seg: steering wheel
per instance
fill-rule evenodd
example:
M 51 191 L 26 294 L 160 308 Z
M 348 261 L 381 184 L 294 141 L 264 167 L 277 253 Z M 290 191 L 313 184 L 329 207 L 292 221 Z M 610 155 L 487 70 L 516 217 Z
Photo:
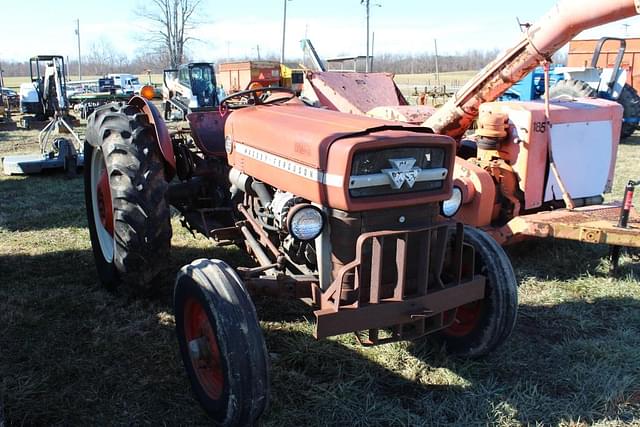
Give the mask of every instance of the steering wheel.
M 261 88 L 256 88 L 233 93 L 229 95 L 220 101 L 219 108 L 220 114 L 223 115 L 229 109 L 242 108 L 253 105 L 266 105 L 285 102 L 295 97 L 296 95 L 292 89 L 280 87 L 259 87 Z M 289 94 L 291 96 L 265 101 L 260 94 L 263 92 L 281 92 Z M 230 99 L 249 97 L 249 101 L 247 103 L 237 104 L 230 106 L 228 102 Z

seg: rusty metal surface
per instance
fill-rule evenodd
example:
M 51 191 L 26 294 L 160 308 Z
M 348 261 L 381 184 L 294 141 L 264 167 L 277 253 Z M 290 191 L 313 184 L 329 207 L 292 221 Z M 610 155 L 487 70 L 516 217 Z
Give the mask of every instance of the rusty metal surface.
M 414 337 L 418 330 L 422 335 L 447 326 L 441 316 L 444 312 L 484 297 L 485 278 L 463 267 L 473 264 L 474 249 L 463 243 L 463 227 L 458 225 L 452 239 L 448 238 L 450 223 L 441 223 L 436 225 L 398 230 L 386 230 L 366 232 L 359 236 L 356 243 L 355 259 L 334 272 L 334 282 L 321 296 L 320 307 L 315 313 L 317 319 L 315 335 L 319 338 L 348 332 L 369 331 L 368 344 L 380 343 L 377 329 L 391 327 L 395 329 L 394 340 L 406 338 L 403 331 L 404 325 L 412 324 Z M 354 284 L 347 286 L 355 299 L 345 298 L 345 278 L 348 274 L 354 276 Z M 426 259 L 415 259 L 421 253 Z M 447 277 L 447 283 L 443 283 L 443 277 Z M 412 244 L 417 250 L 411 250 Z
M 353 114 L 364 115 L 374 108 L 384 106 L 399 106 L 408 104 L 393 81 L 393 75 L 388 73 L 361 73 L 321 72 L 307 72 L 307 79 L 320 99 L 322 104 L 334 110 Z
M 535 24 L 529 26 L 517 45 L 499 56 L 482 70 L 471 80 L 450 100 L 422 125 L 432 128 L 435 132 L 448 135 L 459 140 L 468 129 L 478 113 L 478 108 L 482 103 L 493 101 L 542 62 L 548 60 L 559 49 L 583 30 L 636 15 L 638 11 L 634 0 L 612 0 L 604 2 L 600 0 L 566 0 L 559 3 Z
M 617 227 L 621 207 L 620 203 L 608 204 L 584 207 L 573 210 L 564 209 L 521 216 L 513 219 L 503 228 L 490 232 L 498 241 L 507 244 L 519 241 L 524 237 L 552 237 L 562 239 L 575 240 L 590 243 L 615 245 L 633 247 L 640 247 L 640 216 L 636 210 L 632 210 L 629 219 L 628 228 Z
M 398 121 L 418 125 L 422 123 L 435 113 L 436 109 L 430 106 L 424 105 L 408 106 L 410 105 L 400 105 L 398 106 L 383 106 L 374 108 L 366 113 L 367 116 L 385 120 Z
M 187 117 L 190 127 L 191 134 L 198 148 L 208 155 L 215 156 L 225 156 L 224 137 L 224 127 L 228 114 L 221 116 L 218 111 L 204 111 L 202 112 L 193 112 L 188 114 Z
M 176 169 L 176 164 L 175 155 L 173 149 L 173 145 L 165 122 L 157 109 L 152 102 L 140 96 L 133 96 L 129 102 L 129 104 L 135 106 L 144 112 L 148 118 L 150 124 L 154 125 L 154 128 L 161 153 L 168 167 L 165 173 L 168 181 L 175 175 Z
M 237 110 L 230 114 L 225 125 L 225 136 L 232 144 L 232 149 L 227 158 L 230 165 L 245 173 L 274 187 L 328 207 L 352 211 L 371 210 L 438 202 L 451 196 L 451 180 L 445 179 L 441 191 L 420 192 L 384 195 L 379 197 L 356 198 L 349 196 L 348 185 L 353 157 L 358 151 L 417 146 L 444 148 L 445 152 L 445 168 L 452 170 L 455 157 L 455 141 L 445 136 L 428 133 L 421 127 L 388 122 L 373 118 L 287 103 L 283 105 L 264 105 Z
M 406 323 L 414 322 L 423 316 L 428 317 L 434 317 L 444 312 L 460 306 L 483 298 L 485 289 L 485 276 L 475 276 L 467 282 L 430 293 L 424 296 L 398 301 L 386 301 L 357 308 L 347 307 L 337 311 L 331 309 L 319 310 L 315 312 L 317 320 L 315 335 L 318 339 L 334 335 L 369 329 L 378 329 Z M 444 323 L 441 327 L 447 327 Z

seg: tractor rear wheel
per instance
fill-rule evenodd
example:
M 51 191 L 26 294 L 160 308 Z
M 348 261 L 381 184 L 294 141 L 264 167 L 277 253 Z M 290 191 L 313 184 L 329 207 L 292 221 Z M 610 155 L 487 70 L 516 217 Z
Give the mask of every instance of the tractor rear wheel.
M 111 291 L 121 284 L 134 291 L 148 291 L 152 286 L 153 280 L 167 263 L 172 232 L 169 207 L 165 199 L 168 184 L 165 179 L 163 162 L 152 126 L 148 122 L 147 116 L 131 105 L 112 104 L 96 111 L 89 119 L 87 126 L 87 137 L 98 141 L 85 142 L 84 152 L 85 158 L 85 199 L 90 236 L 100 282 Z
M 550 99 L 559 100 L 572 100 L 578 98 L 595 98 L 596 94 L 595 90 L 585 82 L 580 80 L 560 80 L 549 89 L 549 95 Z
M 464 357 L 478 357 L 486 355 L 495 349 L 509 337 L 514 328 L 517 315 L 517 281 L 509 259 L 500 245 L 486 233 L 477 229 L 464 226 L 464 242 L 473 246 L 475 253 L 474 273 L 486 276 L 484 299 L 461 306 L 446 315 L 453 318 L 453 323 L 435 335 L 435 339 L 441 343 L 447 352 L 453 355 Z
M 625 84 L 617 100 L 618 103 L 622 105 L 624 109 L 623 116 L 624 121 L 622 125 L 621 138 L 626 138 L 632 135 L 638 126 L 637 120 L 640 118 L 640 97 L 637 92 L 632 86 Z
M 268 364 L 268 354 L 263 336 L 252 301 L 236 273 L 223 261 L 217 260 L 199 259 L 182 268 L 177 276 L 174 294 L 174 307 L 177 337 L 183 362 L 196 397 L 205 410 L 219 425 L 230 426 L 254 425 L 267 406 L 269 385 Z

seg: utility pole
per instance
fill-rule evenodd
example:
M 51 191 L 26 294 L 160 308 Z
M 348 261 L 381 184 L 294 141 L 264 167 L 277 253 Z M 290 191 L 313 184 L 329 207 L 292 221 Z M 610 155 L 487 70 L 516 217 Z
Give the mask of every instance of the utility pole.
M 257 59 L 260 60 L 261 60 L 260 53 L 260 45 L 258 44 L 256 45 L 257 55 Z
M 79 19 L 76 19 L 76 25 L 75 34 L 77 35 L 78 59 L 78 80 L 82 80 L 81 63 L 81 49 L 80 36 Z
M 284 64 L 285 58 L 285 44 L 286 26 L 287 6 L 287 2 L 292 0 L 283 0 L 283 19 L 282 40 L 282 46 L 280 62 Z
M 366 10 L 366 55 L 365 72 L 369 72 L 370 71 L 369 52 L 370 54 L 369 47 L 370 47 L 369 40 L 369 36 L 370 32 L 369 28 L 370 16 L 370 0 L 363 0 L 365 4 Z
M 371 49 L 371 53 L 369 63 L 369 71 L 373 72 L 373 62 L 374 54 L 375 36 L 375 32 L 372 32 Z
M 367 72 L 371 71 L 372 63 L 372 46 L 370 55 L 370 9 L 371 5 L 370 0 L 361 0 L 361 4 L 365 5 L 366 11 L 366 56 L 365 71 Z M 381 5 L 376 3 L 372 5 L 374 6 L 381 7 Z
M 435 65 L 436 81 L 436 85 L 439 86 L 440 85 L 439 76 L 438 57 L 437 43 L 437 39 L 434 39 L 435 55 Z
M 629 36 L 628 35 L 628 30 L 631 25 L 629 24 L 622 24 L 623 28 L 624 26 L 625 32 L 625 37 Z

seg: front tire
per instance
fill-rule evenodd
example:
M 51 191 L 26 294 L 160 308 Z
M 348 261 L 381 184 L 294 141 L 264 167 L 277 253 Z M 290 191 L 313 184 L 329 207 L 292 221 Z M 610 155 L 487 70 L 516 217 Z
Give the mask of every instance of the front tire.
M 174 306 L 177 336 L 182 358 L 195 395 L 203 408 L 219 425 L 228 426 L 254 425 L 267 406 L 269 383 L 267 350 L 254 307 L 248 294 L 237 275 L 226 263 L 218 260 L 199 259 L 183 267 L 177 275 L 174 296 Z
M 473 358 L 483 356 L 493 351 L 509 337 L 514 328 L 517 315 L 517 281 L 509 259 L 501 246 L 487 234 L 477 229 L 465 225 L 464 230 L 464 242 L 473 246 L 475 253 L 474 273 L 484 275 L 486 279 L 485 290 L 485 298 L 459 307 L 448 314 L 453 322 L 450 326 L 442 330 L 435 335 L 436 340 L 440 342 L 448 353 L 456 356 Z
M 85 141 L 85 199 L 90 236 L 99 279 L 106 288 L 112 290 L 122 284 L 135 291 L 148 291 L 153 286 L 154 279 L 166 264 L 169 255 L 171 235 L 170 212 L 165 197 L 168 185 L 164 177 L 164 165 L 153 130 L 146 116 L 135 107 L 127 105 L 112 104 L 96 111 L 89 119 L 87 127 L 87 137 L 100 140 Z

